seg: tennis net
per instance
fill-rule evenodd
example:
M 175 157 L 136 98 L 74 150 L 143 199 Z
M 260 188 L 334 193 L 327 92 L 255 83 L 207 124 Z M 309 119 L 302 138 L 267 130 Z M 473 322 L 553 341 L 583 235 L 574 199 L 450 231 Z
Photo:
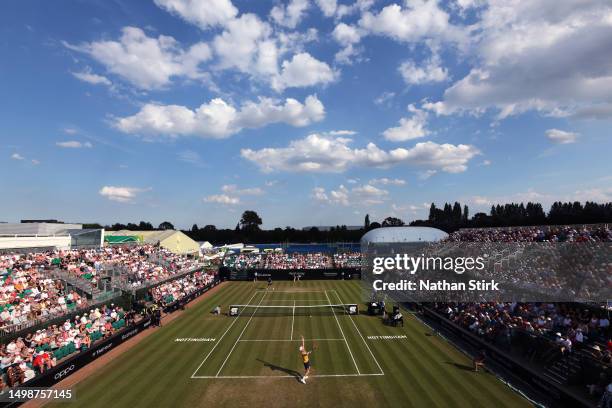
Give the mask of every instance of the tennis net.
M 320 305 L 229 305 L 229 315 L 234 317 L 241 316 L 321 316 L 346 314 L 355 315 L 359 313 L 359 309 L 357 304 L 324 304 Z

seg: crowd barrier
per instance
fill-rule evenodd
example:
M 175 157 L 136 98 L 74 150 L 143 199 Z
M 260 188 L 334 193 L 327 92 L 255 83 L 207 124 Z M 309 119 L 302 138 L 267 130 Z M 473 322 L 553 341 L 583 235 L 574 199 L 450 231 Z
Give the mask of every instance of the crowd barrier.
M 229 280 L 253 280 L 256 278 L 265 282 L 269 277 L 273 280 L 293 280 L 295 276 L 302 280 L 340 280 L 361 279 L 361 268 L 340 268 L 318 269 L 232 269 L 225 267 L 221 267 L 219 271 L 221 278 Z
M 544 377 L 538 372 L 522 364 L 507 353 L 488 343 L 467 330 L 453 323 L 443 316 L 428 307 L 423 307 L 424 316 L 434 321 L 442 326 L 446 330 L 472 346 L 481 350 L 486 350 L 487 358 L 492 360 L 510 372 L 521 378 L 525 382 L 540 392 L 555 400 L 557 407 L 571 407 L 575 408 L 580 407 L 592 407 L 592 404 L 576 395 L 569 392 L 560 385 Z

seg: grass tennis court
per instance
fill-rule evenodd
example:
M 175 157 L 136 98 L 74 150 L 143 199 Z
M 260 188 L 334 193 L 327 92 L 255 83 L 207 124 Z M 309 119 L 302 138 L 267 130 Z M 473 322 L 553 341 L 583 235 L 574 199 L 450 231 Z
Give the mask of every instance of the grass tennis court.
M 329 406 L 365 407 L 378 406 L 429 407 L 523 407 L 531 404 L 487 372 L 472 373 L 470 360 L 407 313 L 405 327 L 385 327 L 379 318 L 364 315 L 352 316 L 336 308 L 314 306 L 336 304 L 361 303 L 361 291 L 358 281 L 303 281 L 295 285 L 291 282 L 274 282 L 275 290 L 264 291 L 265 283 L 231 282 L 142 341 L 129 351 L 77 385 L 75 406 L 94 407 L 176 406 L 180 407 Z M 303 369 L 298 349 L 301 334 L 305 336 L 307 349 L 313 349 L 311 375 L 306 386 L 297 381 Z M 214 316 L 209 312 L 219 303 L 225 311 L 230 304 L 247 305 L 238 317 Z

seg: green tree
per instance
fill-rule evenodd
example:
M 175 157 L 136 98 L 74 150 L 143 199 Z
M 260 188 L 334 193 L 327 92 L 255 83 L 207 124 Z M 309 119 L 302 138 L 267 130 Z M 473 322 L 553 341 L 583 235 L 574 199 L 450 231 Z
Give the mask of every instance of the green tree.
M 243 211 L 243 213 L 239 223 L 240 227 L 243 231 L 258 231 L 259 227 L 262 223 L 262 220 L 258 214 L 254 211 L 250 210 Z
M 168 222 L 169 221 L 165 221 L 160 224 L 159 223 L 158 229 L 163 230 L 173 230 L 175 229 L 172 223 Z
M 401 219 L 394 217 L 388 217 L 383 220 L 382 225 L 384 227 L 392 227 L 401 226 L 405 225 L 403 221 Z
M 139 225 L 138 226 L 139 229 L 145 231 L 153 230 L 154 229 L 153 225 L 149 222 L 140 221 Z

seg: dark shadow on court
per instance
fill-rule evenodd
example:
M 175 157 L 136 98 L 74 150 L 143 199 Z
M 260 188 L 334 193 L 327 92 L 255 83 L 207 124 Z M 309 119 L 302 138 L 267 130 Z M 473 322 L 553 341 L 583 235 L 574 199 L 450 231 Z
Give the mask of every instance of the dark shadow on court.
M 466 365 L 452 362 L 445 362 L 445 364 L 447 364 L 455 366 L 457 368 L 468 371 L 474 371 L 474 368 L 471 366 Z
M 294 370 L 276 365 L 272 363 L 259 359 L 256 360 L 260 362 L 264 365 L 264 366 L 270 368 L 271 371 L 280 371 L 292 376 L 296 378 L 298 382 L 301 378 L 301 374 L 298 372 Z

